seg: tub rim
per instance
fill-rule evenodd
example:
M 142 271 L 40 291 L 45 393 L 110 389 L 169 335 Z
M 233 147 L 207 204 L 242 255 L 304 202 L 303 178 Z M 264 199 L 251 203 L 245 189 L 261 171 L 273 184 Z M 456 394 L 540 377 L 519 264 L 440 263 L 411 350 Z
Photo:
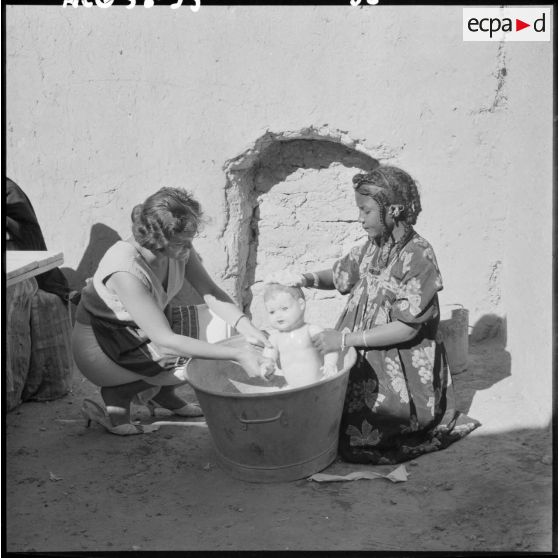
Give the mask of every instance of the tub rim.
M 347 353 L 343 358 L 348 359 L 352 364 L 341 370 L 334 376 L 327 378 L 323 378 L 315 382 L 302 386 L 283 389 L 278 389 L 277 391 L 256 393 L 227 393 L 220 391 L 216 391 L 203 387 L 192 381 L 187 368 L 186 373 L 187 381 L 194 389 L 210 395 L 231 398 L 229 397 L 242 399 L 247 398 L 275 396 L 273 397 L 291 394 L 295 392 L 304 390 L 339 380 L 349 373 L 356 362 L 357 356 L 357 350 L 353 347 L 348 347 L 343 351 L 338 351 L 342 354 Z M 188 367 L 198 360 L 202 359 L 192 359 Z M 205 361 L 215 359 L 203 359 Z M 238 366 L 238 364 L 231 361 Z

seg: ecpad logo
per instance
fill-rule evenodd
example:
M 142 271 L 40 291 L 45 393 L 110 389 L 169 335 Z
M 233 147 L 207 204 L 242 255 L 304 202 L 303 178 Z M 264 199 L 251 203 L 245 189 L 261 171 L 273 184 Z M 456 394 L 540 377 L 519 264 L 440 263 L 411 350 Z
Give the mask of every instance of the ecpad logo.
M 512 7 L 488 8 L 463 8 L 463 41 L 550 41 L 551 33 L 551 8 L 516 8 Z

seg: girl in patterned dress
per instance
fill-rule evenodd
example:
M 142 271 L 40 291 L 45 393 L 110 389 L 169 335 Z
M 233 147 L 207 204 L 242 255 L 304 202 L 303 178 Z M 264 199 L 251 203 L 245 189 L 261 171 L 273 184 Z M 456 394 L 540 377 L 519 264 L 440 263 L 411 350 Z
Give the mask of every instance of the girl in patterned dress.
M 323 354 L 353 345 L 360 355 L 350 373 L 340 430 L 339 451 L 342 458 L 352 462 L 388 464 L 410 460 L 424 453 L 443 449 L 481 425 L 455 409 L 452 381 L 444 347 L 437 335 L 440 313 L 437 293 L 442 289 L 442 280 L 433 249 L 413 228 L 422 208 L 416 182 L 404 170 L 391 166 L 379 166 L 370 173 L 354 175 L 353 183 L 360 222 L 369 237 L 363 245 L 355 247 L 329 269 L 305 274 L 281 272 L 267 279 L 310 288 L 335 289 L 348 296 L 347 304 L 334 329 L 325 330 L 314 338 L 315 345 Z

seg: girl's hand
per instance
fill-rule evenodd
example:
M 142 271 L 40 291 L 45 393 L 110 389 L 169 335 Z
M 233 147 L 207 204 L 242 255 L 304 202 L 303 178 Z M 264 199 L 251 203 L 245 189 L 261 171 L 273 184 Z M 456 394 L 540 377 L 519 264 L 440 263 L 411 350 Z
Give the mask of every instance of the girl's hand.
M 314 347 L 322 354 L 339 351 L 341 348 L 342 334 L 334 329 L 326 329 L 319 333 L 311 337 Z
M 264 279 L 264 283 L 277 283 L 288 286 L 301 287 L 305 286 L 306 282 L 305 278 L 302 274 L 290 271 L 279 271 L 268 274 Z

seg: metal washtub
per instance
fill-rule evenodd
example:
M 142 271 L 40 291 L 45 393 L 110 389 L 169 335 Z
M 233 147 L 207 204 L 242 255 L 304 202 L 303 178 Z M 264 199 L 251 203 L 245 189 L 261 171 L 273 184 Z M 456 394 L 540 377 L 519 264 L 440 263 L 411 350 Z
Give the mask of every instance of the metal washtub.
M 296 388 L 273 388 L 267 381 L 257 378 L 249 378 L 241 367 L 229 361 L 192 360 L 188 367 L 188 377 L 205 415 L 219 463 L 232 477 L 251 482 L 284 482 L 303 478 L 322 470 L 333 462 L 337 454 L 339 428 L 349 372 L 356 360 L 356 352 L 352 347 L 339 354 L 338 365 L 339 373 L 334 376 L 309 385 Z

